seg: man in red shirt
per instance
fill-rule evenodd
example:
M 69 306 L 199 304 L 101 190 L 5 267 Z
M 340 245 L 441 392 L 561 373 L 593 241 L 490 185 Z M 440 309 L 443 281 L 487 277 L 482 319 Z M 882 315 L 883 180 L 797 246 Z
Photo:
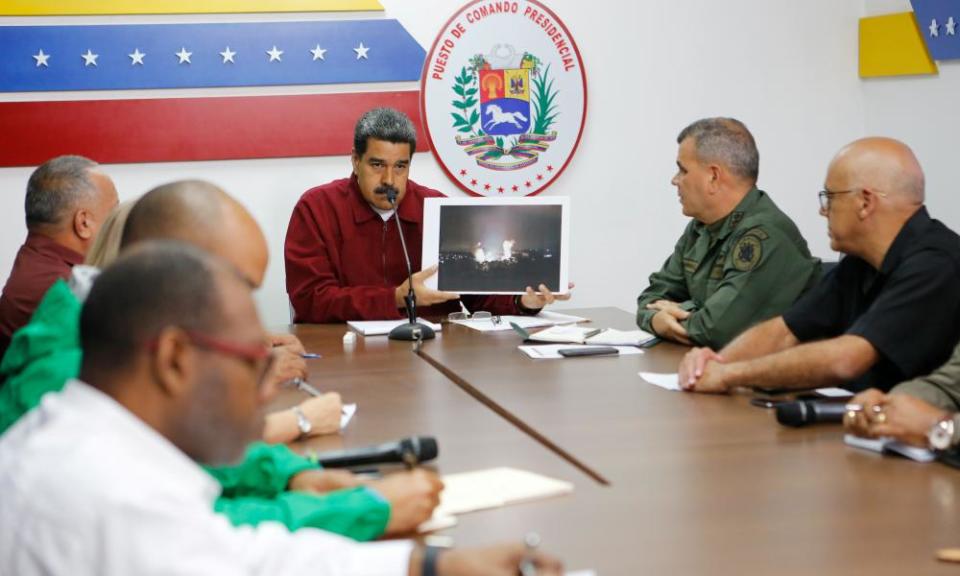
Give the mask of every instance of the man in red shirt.
M 401 223 L 413 270 L 421 268 L 424 199 L 444 195 L 407 179 L 417 134 L 411 122 L 402 112 L 387 108 L 378 108 L 364 113 L 355 126 L 352 176 L 307 190 L 296 205 L 288 229 L 285 244 L 286 285 L 295 314 L 294 322 L 334 322 L 404 318 L 404 296 L 409 292 L 409 281 L 395 218 L 386 192 L 393 190 L 397 195 L 397 215 Z M 428 317 L 459 310 L 458 299 L 471 311 L 484 310 L 497 314 L 533 314 L 554 301 L 569 299 L 569 294 L 555 295 L 542 284 L 535 290 L 529 286 L 521 296 L 465 296 L 426 288 L 424 281 L 437 271 L 435 266 L 413 274 L 413 287 L 419 312 Z
M 92 244 L 100 226 L 118 202 L 117 192 L 111 178 L 99 170 L 99 165 L 91 160 L 78 156 L 61 156 L 48 161 L 34 171 L 28 182 L 25 207 L 28 236 L 18 252 L 0 300 L 0 359 L 6 351 L 13 333 L 28 322 L 43 295 L 58 278 L 68 278 L 72 267 L 83 262 L 84 256 Z

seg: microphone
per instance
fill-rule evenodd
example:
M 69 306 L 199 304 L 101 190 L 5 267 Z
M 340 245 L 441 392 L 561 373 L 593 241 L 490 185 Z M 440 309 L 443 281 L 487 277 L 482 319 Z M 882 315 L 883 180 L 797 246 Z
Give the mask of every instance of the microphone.
M 322 453 L 317 455 L 317 462 L 325 468 L 344 468 L 392 463 L 404 463 L 410 465 L 424 462 L 435 459 L 439 453 L 436 438 L 428 436 L 414 436 L 397 441 L 362 448 Z
M 822 423 L 841 423 L 846 409 L 844 403 L 828 402 L 820 402 L 808 400 L 797 401 L 780 403 L 776 408 L 776 418 L 779 423 L 786 426 L 799 427 Z
M 393 217 L 397 225 L 406 266 L 408 273 L 408 293 L 404 298 L 405 305 L 408 317 L 408 323 L 397 326 L 388 335 L 389 339 L 408 341 L 417 341 L 435 338 L 435 332 L 431 327 L 417 322 L 416 299 L 412 281 L 412 268 L 403 232 L 397 211 L 396 199 L 398 194 L 397 190 L 391 186 L 386 189 L 386 198 L 393 209 Z

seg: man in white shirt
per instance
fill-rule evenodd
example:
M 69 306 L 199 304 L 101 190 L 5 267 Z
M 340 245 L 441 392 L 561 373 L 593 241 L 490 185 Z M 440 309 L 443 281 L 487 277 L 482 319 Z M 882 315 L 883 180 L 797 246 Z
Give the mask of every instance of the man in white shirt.
M 513 575 L 525 552 L 521 545 L 438 553 L 402 541 L 360 544 L 310 528 L 291 533 L 280 525 L 267 522 L 255 527 L 235 527 L 211 510 L 219 486 L 195 463 L 220 464 L 235 461 L 263 427 L 262 409 L 270 390 L 262 385 L 273 356 L 247 285 L 231 267 L 189 246 L 171 242 L 151 242 L 130 250 L 98 278 L 84 306 L 80 327 L 84 354 L 80 380 L 71 381 L 60 394 L 47 394 L 39 407 L 23 418 L 0 439 L 0 574 L 94 576 L 170 574 L 453 575 Z M 558 562 L 538 555 L 541 574 L 560 574 Z

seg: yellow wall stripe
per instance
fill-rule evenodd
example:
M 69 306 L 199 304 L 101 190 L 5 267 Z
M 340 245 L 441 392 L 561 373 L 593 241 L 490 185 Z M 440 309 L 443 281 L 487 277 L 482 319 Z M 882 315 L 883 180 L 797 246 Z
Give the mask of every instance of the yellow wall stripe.
M 916 23 L 913 12 L 906 12 L 860 19 L 859 32 L 859 66 L 860 76 L 864 78 L 890 76 L 938 74 L 937 66 L 930 56 Z
M 0 5 L 0 16 L 100 15 L 115 14 L 187 14 L 297 12 L 370 11 L 382 11 L 383 7 L 378 0 L 48 0 L 1 0 Z

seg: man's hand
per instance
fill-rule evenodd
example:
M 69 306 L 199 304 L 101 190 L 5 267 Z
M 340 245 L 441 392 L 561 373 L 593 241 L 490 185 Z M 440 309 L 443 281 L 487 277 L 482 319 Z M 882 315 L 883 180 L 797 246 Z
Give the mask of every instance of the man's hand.
M 651 320 L 651 326 L 653 330 L 658 336 L 687 345 L 691 344 L 687 331 L 680 323 L 690 317 L 690 312 L 682 309 L 677 303 L 665 300 L 659 300 L 645 306 L 649 310 L 656 310 L 657 312 Z
M 441 551 L 437 563 L 437 572 L 439 576 L 515 576 L 519 574 L 518 567 L 529 554 L 523 544 L 507 544 L 474 549 L 462 549 Z M 544 553 L 534 552 L 529 556 L 535 567 L 538 576 L 563 576 L 563 567 L 559 560 Z M 417 576 L 422 575 L 422 552 L 418 550 L 411 556 L 410 575 Z
M 438 265 L 434 265 L 426 269 L 412 274 L 413 286 L 417 306 L 431 306 L 460 298 L 458 293 L 433 290 L 425 286 L 425 280 L 436 273 L 438 269 Z M 409 291 L 409 279 L 395 289 L 395 300 L 397 308 L 406 308 L 405 298 Z
M 334 391 L 316 397 L 312 397 L 300 403 L 300 409 L 311 423 L 312 427 L 310 436 L 329 434 L 339 432 L 342 408 L 342 401 L 340 395 Z
M 724 394 L 730 392 L 730 386 L 727 382 L 726 378 L 728 370 L 727 365 L 719 362 L 711 362 L 706 364 L 700 376 L 692 383 L 680 381 L 681 388 L 686 391 L 706 393 Z
M 527 286 L 525 292 L 521 297 L 520 301 L 523 307 L 530 310 L 539 310 L 557 301 L 565 301 L 570 299 L 572 295 L 570 291 L 575 287 L 575 283 L 568 283 L 568 292 L 564 294 L 554 294 L 543 284 L 538 285 L 538 291 L 534 291 L 533 287 Z
M 269 336 L 271 345 L 275 348 L 282 347 L 294 353 L 301 354 L 305 352 L 305 350 L 300 340 L 295 335 L 287 333 L 270 333 Z
M 443 485 L 438 476 L 434 473 L 422 468 L 410 471 L 394 473 L 383 479 L 370 482 L 368 486 L 386 499 L 390 504 L 390 517 L 385 531 L 386 535 L 397 535 L 411 533 L 421 524 L 430 518 L 439 501 Z
M 709 362 L 716 362 L 720 363 L 724 362 L 723 357 L 719 354 L 711 349 L 706 347 L 694 348 L 686 353 L 680 364 L 678 371 L 678 381 L 682 388 L 687 389 L 693 386 L 696 382 L 703 374 L 706 367 Z
M 918 447 L 929 448 L 927 433 L 940 420 L 948 416 L 948 412 L 908 394 L 883 394 L 877 390 L 872 389 L 855 396 L 851 403 L 863 405 L 863 411 L 856 414 L 856 418 L 845 418 L 845 425 L 856 434 L 868 437 L 888 437 Z
M 295 474 L 288 483 L 288 490 L 305 492 L 324 493 L 356 487 L 364 483 L 350 471 L 330 469 L 331 470 L 308 470 Z

